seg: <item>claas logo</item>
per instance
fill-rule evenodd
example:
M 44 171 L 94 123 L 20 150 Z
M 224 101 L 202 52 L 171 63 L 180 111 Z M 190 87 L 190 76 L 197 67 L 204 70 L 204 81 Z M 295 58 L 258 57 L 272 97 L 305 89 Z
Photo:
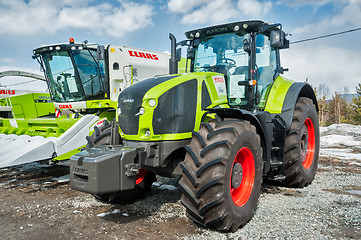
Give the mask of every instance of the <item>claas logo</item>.
M 145 53 L 143 52 L 133 51 L 130 50 L 128 51 L 130 56 L 134 57 L 143 58 L 154 60 L 159 60 L 158 56 L 155 54 Z
M 72 108 L 72 105 L 70 104 L 66 104 L 64 105 L 59 105 L 59 109 L 65 109 Z
M 5 95 L 6 94 L 11 95 L 15 95 L 15 90 L 0 90 L 0 94 L 4 94 Z

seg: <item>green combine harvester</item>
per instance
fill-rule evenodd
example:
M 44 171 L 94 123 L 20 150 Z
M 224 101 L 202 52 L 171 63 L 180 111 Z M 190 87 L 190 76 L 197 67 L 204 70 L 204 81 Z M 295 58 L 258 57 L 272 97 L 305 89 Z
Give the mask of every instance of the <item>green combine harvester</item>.
M 36 74 L 14 71 L 0 72 L 0 76 L 19 76 L 30 77 L 46 81 L 48 85 L 49 93 L 38 93 L 18 94 L 14 95 L 16 90 L 3 89 L 0 101 L 0 156 L 0 168 L 36 161 L 49 159 L 57 163 L 63 160 L 67 160 L 87 144 L 87 140 L 94 130 L 94 126 L 107 125 L 115 118 L 118 94 L 126 88 L 143 80 L 159 74 L 165 74 L 169 72 L 168 68 L 169 54 L 122 46 L 90 44 L 86 42 L 76 43 L 71 38 L 69 43 L 45 45 L 34 50 L 34 59 L 37 59 L 45 75 L 45 78 Z
M 109 125 L 95 128 L 86 149 L 71 157 L 70 164 L 71 185 L 74 189 L 92 194 L 102 201 L 113 202 L 133 201 L 150 190 L 156 174 L 168 177 L 180 177 L 179 185 L 183 193 L 181 200 L 186 209 L 187 216 L 196 223 L 222 231 L 235 231 L 250 220 L 256 209 L 263 179 L 279 182 L 285 186 L 294 187 L 304 187 L 310 184 L 314 178 L 317 168 L 319 153 L 319 130 L 317 100 L 310 84 L 290 81 L 281 75 L 285 71 L 280 62 L 280 50 L 288 47 L 289 43 L 285 36 L 281 24 L 272 24 L 261 21 L 240 21 L 186 32 L 187 40 L 176 43 L 175 37 L 170 34 L 171 43 L 170 74 L 149 79 L 129 87 L 119 94 L 116 121 Z M 180 54 L 177 46 L 187 46 L 187 58 L 191 61 L 189 74 L 178 74 L 177 65 Z

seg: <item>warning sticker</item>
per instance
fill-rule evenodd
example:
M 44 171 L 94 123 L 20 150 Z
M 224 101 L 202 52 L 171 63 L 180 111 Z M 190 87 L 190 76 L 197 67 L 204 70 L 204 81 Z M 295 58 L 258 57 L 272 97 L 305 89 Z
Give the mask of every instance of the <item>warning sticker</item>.
M 19 128 L 18 127 L 18 125 L 16 119 L 9 119 L 9 120 L 11 127 Z
M 220 95 L 227 95 L 226 90 L 226 86 L 224 76 L 212 76 L 213 81 L 217 92 L 219 96 Z

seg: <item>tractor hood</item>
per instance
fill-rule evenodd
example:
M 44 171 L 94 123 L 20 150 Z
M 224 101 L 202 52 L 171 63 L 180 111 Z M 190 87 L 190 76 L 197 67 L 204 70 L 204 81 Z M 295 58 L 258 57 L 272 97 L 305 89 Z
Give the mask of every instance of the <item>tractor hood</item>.
M 176 75 L 169 76 L 157 77 L 145 80 L 125 89 L 119 94 L 118 101 L 118 107 L 121 113 L 118 118 L 120 127 L 125 134 L 134 135 L 138 135 L 138 130 L 139 120 L 140 114 L 138 114 L 142 106 L 144 95 L 151 89 L 160 84 L 176 77 Z
M 227 103 L 226 91 L 224 77 L 218 73 L 203 72 L 199 73 L 179 74 L 157 77 L 143 81 L 126 89 L 120 93 L 118 100 L 118 122 L 121 130 L 122 138 L 126 140 L 147 141 L 174 140 L 190 138 L 192 132 L 198 124 L 207 107 L 212 107 Z

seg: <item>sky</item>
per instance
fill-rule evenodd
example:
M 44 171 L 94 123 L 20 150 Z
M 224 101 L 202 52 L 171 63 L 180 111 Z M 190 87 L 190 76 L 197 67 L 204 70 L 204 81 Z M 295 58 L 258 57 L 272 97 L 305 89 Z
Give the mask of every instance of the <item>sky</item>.
M 281 23 L 291 42 L 361 27 L 361 0 L 199 0 L 146 0 L 142 1 L 106 0 L 0 0 L 0 71 L 13 70 L 23 70 L 40 74 L 40 68 L 38 63 L 32 59 L 32 50 L 44 44 L 67 42 L 71 36 L 78 42 L 87 40 L 91 43 L 108 44 L 134 47 L 162 52 L 170 50 L 170 41 L 168 37 L 170 32 L 175 35 L 178 41 L 185 39 L 184 32 L 197 28 L 224 23 L 252 19 L 261 19 L 265 21 Z M 324 93 L 330 96 L 335 92 L 344 93 L 354 93 L 357 84 L 361 82 L 361 31 L 354 32 L 323 39 L 290 45 L 290 49 L 281 50 L 281 64 L 290 70 L 283 75 L 295 81 L 308 81 L 313 87 L 317 87 L 322 95 Z M 45 89 L 45 85 L 35 82 L 23 85 L 10 86 L 19 81 L 30 81 L 24 78 L 6 77 L 0 79 L 0 84 L 9 88 Z

